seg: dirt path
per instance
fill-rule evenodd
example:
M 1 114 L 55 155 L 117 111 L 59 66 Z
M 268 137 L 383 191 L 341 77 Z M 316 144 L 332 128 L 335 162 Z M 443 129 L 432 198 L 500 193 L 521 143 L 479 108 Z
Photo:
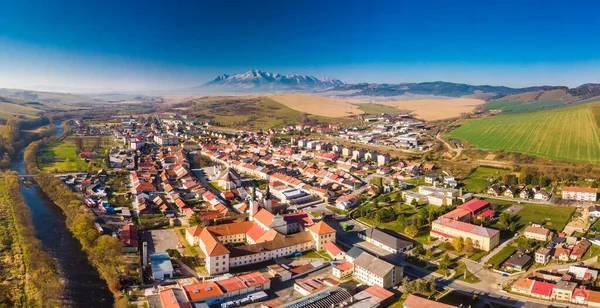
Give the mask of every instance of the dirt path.
M 462 151 L 462 148 L 453 148 L 450 144 L 440 137 L 440 133 L 439 133 L 437 134 L 436 135 L 436 139 L 440 141 L 445 145 L 447 149 L 455 153 L 457 153 L 456 154 L 455 158 L 461 155 Z

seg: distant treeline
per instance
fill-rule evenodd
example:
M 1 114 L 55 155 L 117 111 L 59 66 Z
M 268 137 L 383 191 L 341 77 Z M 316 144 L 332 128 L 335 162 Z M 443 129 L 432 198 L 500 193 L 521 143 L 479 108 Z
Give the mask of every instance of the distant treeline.
M 47 117 L 43 117 L 32 120 L 24 120 L 12 117 L 7 120 L 7 121 L 4 127 L 0 131 L 0 168 L 8 168 L 13 158 L 18 152 L 22 148 L 32 141 L 42 138 L 52 136 L 56 130 Z M 44 127 L 35 132 L 24 132 L 27 130 L 39 129 L 40 127 Z
M 5 173 L 0 186 L 0 206 L 3 213 L 11 213 L 15 233 L 12 229 L 6 229 L 0 232 L 0 239 L 3 249 L 8 249 L 12 254 L 12 258 L 8 258 L 12 267 L 8 269 L 0 269 L 1 272 L 19 272 L 23 273 L 23 278 L 14 277 L 24 290 L 11 290 L 0 286 L 5 292 L 0 292 L 0 307 L 61 307 L 62 287 L 55 263 L 49 254 L 43 250 L 41 242 L 36 237 L 30 210 L 23 198 L 20 191 L 20 184 L 16 173 Z M 3 224 L 3 228 L 10 228 L 12 223 L 8 222 L 8 226 Z M 19 269 L 24 267 L 24 271 Z M 7 219 L 8 217 L 1 217 Z

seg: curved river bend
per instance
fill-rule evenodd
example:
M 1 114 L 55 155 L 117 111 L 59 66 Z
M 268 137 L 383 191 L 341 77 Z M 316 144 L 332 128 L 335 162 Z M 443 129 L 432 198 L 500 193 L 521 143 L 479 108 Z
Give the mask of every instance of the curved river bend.
M 36 230 L 36 235 L 40 240 L 45 250 L 51 254 L 58 264 L 59 272 L 65 283 L 63 298 L 65 307 L 112 307 L 114 303 L 113 295 L 110 291 L 105 281 L 100 277 L 98 272 L 89 262 L 78 240 L 74 238 L 66 226 L 65 217 L 61 209 L 50 200 L 36 184 L 31 187 L 21 186 L 21 192 L 27 204 L 31 209 L 33 222 Z M 11 165 L 11 169 L 21 174 L 27 174 L 22 150 L 16 160 Z M 56 136 L 62 135 L 63 130 L 61 123 L 54 123 L 56 128 Z

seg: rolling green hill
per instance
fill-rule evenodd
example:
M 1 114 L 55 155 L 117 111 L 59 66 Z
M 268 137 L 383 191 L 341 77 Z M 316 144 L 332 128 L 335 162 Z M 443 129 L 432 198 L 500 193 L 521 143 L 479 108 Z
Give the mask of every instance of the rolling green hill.
M 484 109 L 490 111 L 499 111 L 500 114 L 513 114 L 533 112 L 560 108 L 578 105 L 596 101 L 600 101 L 600 97 L 595 97 L 587 98 L 591 95 L 597 94 L 594 92 L 587 92 L 582 96 L 573 95 L 578 93 L 571 90 L 559 89 L 551 89 L 547 90 L 542 90 L 509 95 L 498 98 L 492 98 L 488 99 L 488 103 L 484 105 Z
M 503 115 L 468 121 L 448 134 L 448 136 L 469 141 L 478 148 L 495 150 L 502 149 L 507 151 L 524 153 L 559 160 L 587 163 L 600 163 L 600 136 L 595 118 L 600 116 L 600 109 L 597 104 L 587 104 L 571 107 L 525 114 Z

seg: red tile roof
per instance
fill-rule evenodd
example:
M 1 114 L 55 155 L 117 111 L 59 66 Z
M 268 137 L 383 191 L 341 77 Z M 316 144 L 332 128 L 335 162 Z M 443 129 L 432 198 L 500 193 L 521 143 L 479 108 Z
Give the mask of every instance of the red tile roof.
M 336 244 L 331 241 L 329 241 L 324 245 L 324 249 L 332 255 L 335 256 L 343 252 Z
M 222 297 L 224 294 L 220 288 L 216 283 L 212 281 L 198 283 L 189 285 L 183 287 L 190 301 L 194 301 L 194 302 L 198 301 L 209 300 L 207 299 Z
M 563 186 L 562 191 L 567 192 L 574 192 L 591 193 L 597 193 L 598 189 L 596 188 L 592 188 L 574 187 L 564 187 Z
M 489 202 L 482 200 L 477 199 L 473 199 L 457 207 L 468 211 L 473 215 L 478 212 L 480 211 L 484 208 L 489 206 Z
M 272 223 L 274 216 L 274 215 L 263 208 L 262 208 L 254 215 L 253 219 L 258 221 L 264 225 L 268 227 Z
M 179 302 L 175 294 L 173 289 L 168 289 L 161 291 L 159 295 L 162 305 L 163 308 L 190 308 L 192 307 L 190 303 L 183 303 Z
M 138 238 L 137 229 L 134 225 L 128 224 L 123 227 L 121 234 L 121 240 L 124 245 L 125 246 L 138 248 Z
M 229 293 L 241 290 L 248 288 L 247 287 L 243 281 L 238 277 L 233 277 L 228 279 L 222 280 L 216 282 L 225 292 Z
M 531 294 L 549 297 L 552 293 L 553 287 L 554 289 L 555 284 L 541 281 L 535 281 L 535 282 L 531 291 Z
M 394 295 L 395 294 L 377 285 L 374 285 L 364 290 L 364 292 L 366 292 L 382 300 L 386 300 Z
M 344 262 L 339 264 L 333 267 L 341 271 L 346 271 L 353 268 L 353 264 L 349 262 Z
M 267 276 L 260 272 L 255 272 L 247 274 L 238 276 L 248 287 L 251 287 L 266 284 L 266 283 L 270 283 L 270 280 Z
M 227 254 L 231 253 L 227 248 L 217 241 L 217 240 L 206 228 L 201 231 L 199 237 L 200 241 L 204 242 L 208 256 L 215 256 Z
M 199 236 L 203 228 L 199 226 L 194 226 L 186 229 L 192 236 Z
M 309 230 L 319 235 L 321 235 L 331 233 L 335 233 L 336 231 L 326 223 L 322 221 L 321 221 L 318 223 L 308 227 L 308 231 Z
M 246 234 L 249 237 L 256 242 L 262 235 L 266 233 L 266 231 L 261 227 L 257 224 L 256 223 L 253 227 L 248 230 Z

